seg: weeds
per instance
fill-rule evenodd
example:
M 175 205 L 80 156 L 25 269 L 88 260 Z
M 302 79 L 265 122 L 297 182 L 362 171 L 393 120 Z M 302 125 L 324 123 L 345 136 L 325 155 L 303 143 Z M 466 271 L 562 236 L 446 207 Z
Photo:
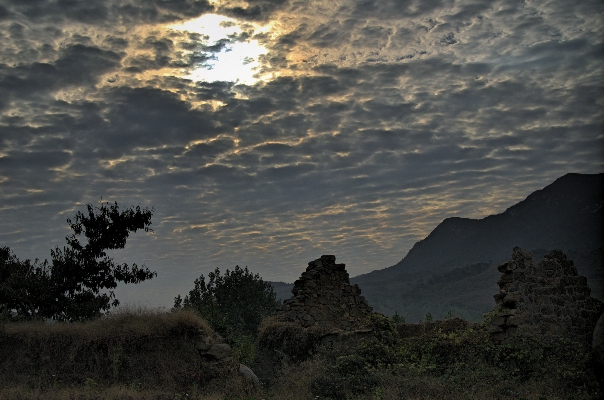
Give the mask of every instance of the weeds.
M 202 361 L 195 351 L 195 338 L 200 330 L 211 335 L 211 329 L 194 314 L 129 311 L 86 324 L 6 324 L 0 343 L 0 398 L 45 400 L 68 398 L 87 400 L 131 399 L 138 400 L 210 399 L 215 400 L 235 399 L 242 400 L 360 399 L 365 400 L 438 398 L 445 399 L 597 399 L 601 390 L 595 378 L 591 348 L 580 344 L 560 339 L 524 337 L 503 345 L 493 345 L 484 326 L 477 324 L 459 324 L 454 330 L 426 329 L 419 335 L 405 337 L 399 334 L 400 325 L 381 315 L 373 314 L 366 323 L 374 330 L 360 340 L 335 348 L 311 348 L 316 333 L 296 331 L 289 324 L 272 320 L 264 324 L 263 346 L 284 339 L 299 356 L 283 369 L 283 373 L 270 387 L 254 388 L 232 374 L 237 362 L 250 363 L 253 359 L 255 345 L 251 338 L 241 337 L 233 346 L 234 363 L 217 369 Z

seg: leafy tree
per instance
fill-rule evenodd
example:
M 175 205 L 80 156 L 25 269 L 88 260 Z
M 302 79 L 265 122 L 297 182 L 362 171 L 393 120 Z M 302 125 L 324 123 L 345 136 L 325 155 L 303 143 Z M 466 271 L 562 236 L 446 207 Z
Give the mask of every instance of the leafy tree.
M 78 212 L 73 220 L 66 220 L 74 233 L 66 238 L 68 247 L 51 249 L 51 262 L 46 261 L 42 262 L 19 261 L 6 246 L 0 250 L 0 302 L 4 307 L 17 313 L 19 318 L 51 318 L 64 321 L 75 321 L 93 318 L 119 304 L 112 289 L 117 288 L 117 282 L 138 283 L 158 275 L 144 266 L 117 264 L 107 255 L 106 250 L 123 249 L 130 233 L 142 229 L 150 232 L 152 210 L 131 207 L 120 212 L 117 204 L 102 203 L 101 207 L 94 207 L 88 203 L 86 214 Z M 84 234 L 87 242 L 83 245 L 77 237 Z M 109 289 L 107 293 L 100 292 Z
M 197 311 L 222 335 L 230 339 L 236 339 L 241 336 L 254 336 L 261 321 L 264 317 L 273 314 L 280 304 L 272 286 L 269 282 L 264 282 L 260 276 L 249 272 L 246 266 L 244 270 L 237 265 L 233 271 L 226 270 L 225 274 L 221 275 L 218 268 L 208 274 L 208 283 L 203 274 L 194 281 L 194 288 L 183 300 L 180 295 L 176 296 L 174 307 L 179 308 L 183 306 Z
M 10 315 L 9 313 L 12 309 L 20 319 L 27 319 L 34 318 L 39 315 L 47 315 L 52 296 L 49 285 L 48 274 L 49 274 L 47 262 L 41 263 L 36 260 L 32 263 L 29 259 L 21 261 L 11 252 L 9 247 L 2 247 L 0 250 L 0 310 L 8 319 Z

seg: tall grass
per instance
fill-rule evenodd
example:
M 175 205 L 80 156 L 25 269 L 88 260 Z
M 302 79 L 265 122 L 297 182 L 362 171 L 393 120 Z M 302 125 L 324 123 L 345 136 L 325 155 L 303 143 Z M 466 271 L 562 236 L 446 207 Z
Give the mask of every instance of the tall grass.
M 213 336 L 213 330 L 194 313 L 185 311 L 172 313 L 159 310 L 134 310 L 122 309 L 105 317 L 86 323 L 55 323 L 33 322 L 5 324 L 0 346 L 0 398 L 70 398 L 73 394 L 85 398 L 119 398 L 124 391 L 128 392 L 130 397 L 136 399 L 165 394 L 171 398 L 188 395 L 198 396 L 234 390 L 246 394 L 246 385 L 236 372 L 237 366 L 235 361 L 216 363 L 203 359 L 196 349 L 197 341 Z M 232 383 L 231 387 L 224 387 L 223 381 L 226 376 Z
M 214 335 L 211 328 L 195 314 L 188 312 L 171 313 L 160 310 L 123 310 L 98 320 L 80 324 L 6 323 L 0 338 L 0 399 L 70 399 L 92 400 L 127 399 L 136 400 L 201 399 L 278 400 L 327 399 L 337 400 L 358 399 L 548 399 L 598 399 L 602 396 L 601 384 L 596 380 L 594 358 L 588 346 L 559 339 L 525 337 L 504 345 L 493 345 L 485 328 L 477 324 L 451 324 L 456 328 L 442 331 L 437 324 L 427 325 L 411 337 L 409 326 L 395 325 L 385 317 L 373 316 L 369 323 L 374 329 L 374 333 L 355 343 L 333 348 L 317 347 L 312 356 L 285 367 L 270 387 L 255 388 L 236 373 L 237 361 L 216 364 L 205 361 L 195 349 L 198 338 Z M 233 355 L 249 359 L 255 345 L 247 338 Z M 262 329 L 270 329 L 268 319 Z

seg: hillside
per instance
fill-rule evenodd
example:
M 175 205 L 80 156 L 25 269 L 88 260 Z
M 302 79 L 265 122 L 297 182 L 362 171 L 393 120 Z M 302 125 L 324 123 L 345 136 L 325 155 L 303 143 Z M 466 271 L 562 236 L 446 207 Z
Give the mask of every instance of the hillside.
M 473 320 L 479 320 L 483 314 L 491 310 L 494 304 L 493 295 L 498 290 L 497 281 L 500 275 L 496 268 L 499 264 L 507 260 L 515 246 L 531 250 L 536 261 L 541 260 L 546 253 L 554 249 L 562 250 L 574 261 L 580 274 L 586 276 L 594 297 L 604 300 L 604 266 L 603 262 L 604 224 L 604 174 L 567 174 L 541 190 L 532 193 L 524 200 L 512 206 L 502 213 L 480 219 L 458 218 L 447 218 L 424 239 L 416 243 L 406 256 L 398 263 L 393 266 L 351 278 L 351 283 L 360 285 L 363 294 L 376 311 L 391 315 L 396 311 L 410 322 L 422 319 L 429 312 L 437 319 L 449 313 Z M 292 284 L 273 282 L 278 298 L 285 299 L 291 297 Z
M 602 261 L 604 184 L 604 174 L 585 175 L 581 174 L 567 174 L 546 187 L 531 194 L 523 201 L 514 205 L 501 214 L 493 215 L 478 220 L 466 218 L 447 218 L 424 239 L 416 243 L 406 256 L 394 266 L 352 278 L 351 282 L 360 285 L 364 295 L 377 311 L 390 315 L 396 311 L 411 321 L 421 319 L 428 311 L 438 318 L 448 311 L 475 320 L 494 306 L 493 295 L 498 289 L 496 283 L 499 274 L 495 267 L 509 257 L 514 246 L 532 250 L 537 262 L 549 250 L 560 249 L 574 260 L 580 274 L 586 276 L 594 297 L 604 299 L 604 270 Z

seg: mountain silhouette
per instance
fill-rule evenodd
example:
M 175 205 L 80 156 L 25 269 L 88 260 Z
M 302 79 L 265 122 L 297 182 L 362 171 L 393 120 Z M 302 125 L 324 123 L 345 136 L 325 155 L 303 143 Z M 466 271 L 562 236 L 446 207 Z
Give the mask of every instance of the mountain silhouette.
M 515 246 L 531 250 L 537 262 L 549 251 L 555 249 L 564 251 L 575 263 L 580 274 L 586 276 L 594 297 L 604 300 L 604 278 L 602 258 L 602 246 L 604 242 L 604 174 L 587 175 L 572 173 L 563 176 L 548 186 L 531 194 L 524 200 L 509 208 L 505 212 L 480 219 L 458 218 L 447 218 L 424 239 L 416 243 L 404 258 L 393 266 L 351 278 L 351 282 L 360 286 L 366 298 L 376 311 L 391 315 L 396 311 L 411 321 L 422 319 L 427 313 L 433 314 L 434 318 L 445 316 L 449 312 L 474 320 L 479 319 L 482 313 L 490 311 L 494 304 L 493 295 L 498 289 L 496 283 L 499 276 L 496 266 L 509 258 Z
M 552 250 L 562 250 L 575 264 L 580 274 L 587 277 L 592 296 L 604 301 L 604 174 L 584 174 L 568 173 L 543 189 L 532 193 L 524 200 L 512 206 L 502 213 L 479 219 L 453 217 L 445 219 L 424 239 L 416 243 L 400 262 L 390 267 L 351 278 L 351 284 L 358 284 L 364 296 L 377 312 L 390 316 L 396 312 L 410 322 L 421 320 L 429 313 L 435 318 L 457 315 L 476 322 L 494 307 L 493 295 L 498 291 L 497 281 L 500 275 L 495 267 L 509 259 L 515 246 L 530 250 L 536 263 Z M 286 299 L 291 297 L 292 284 L 272 282 L 278 298 Z

